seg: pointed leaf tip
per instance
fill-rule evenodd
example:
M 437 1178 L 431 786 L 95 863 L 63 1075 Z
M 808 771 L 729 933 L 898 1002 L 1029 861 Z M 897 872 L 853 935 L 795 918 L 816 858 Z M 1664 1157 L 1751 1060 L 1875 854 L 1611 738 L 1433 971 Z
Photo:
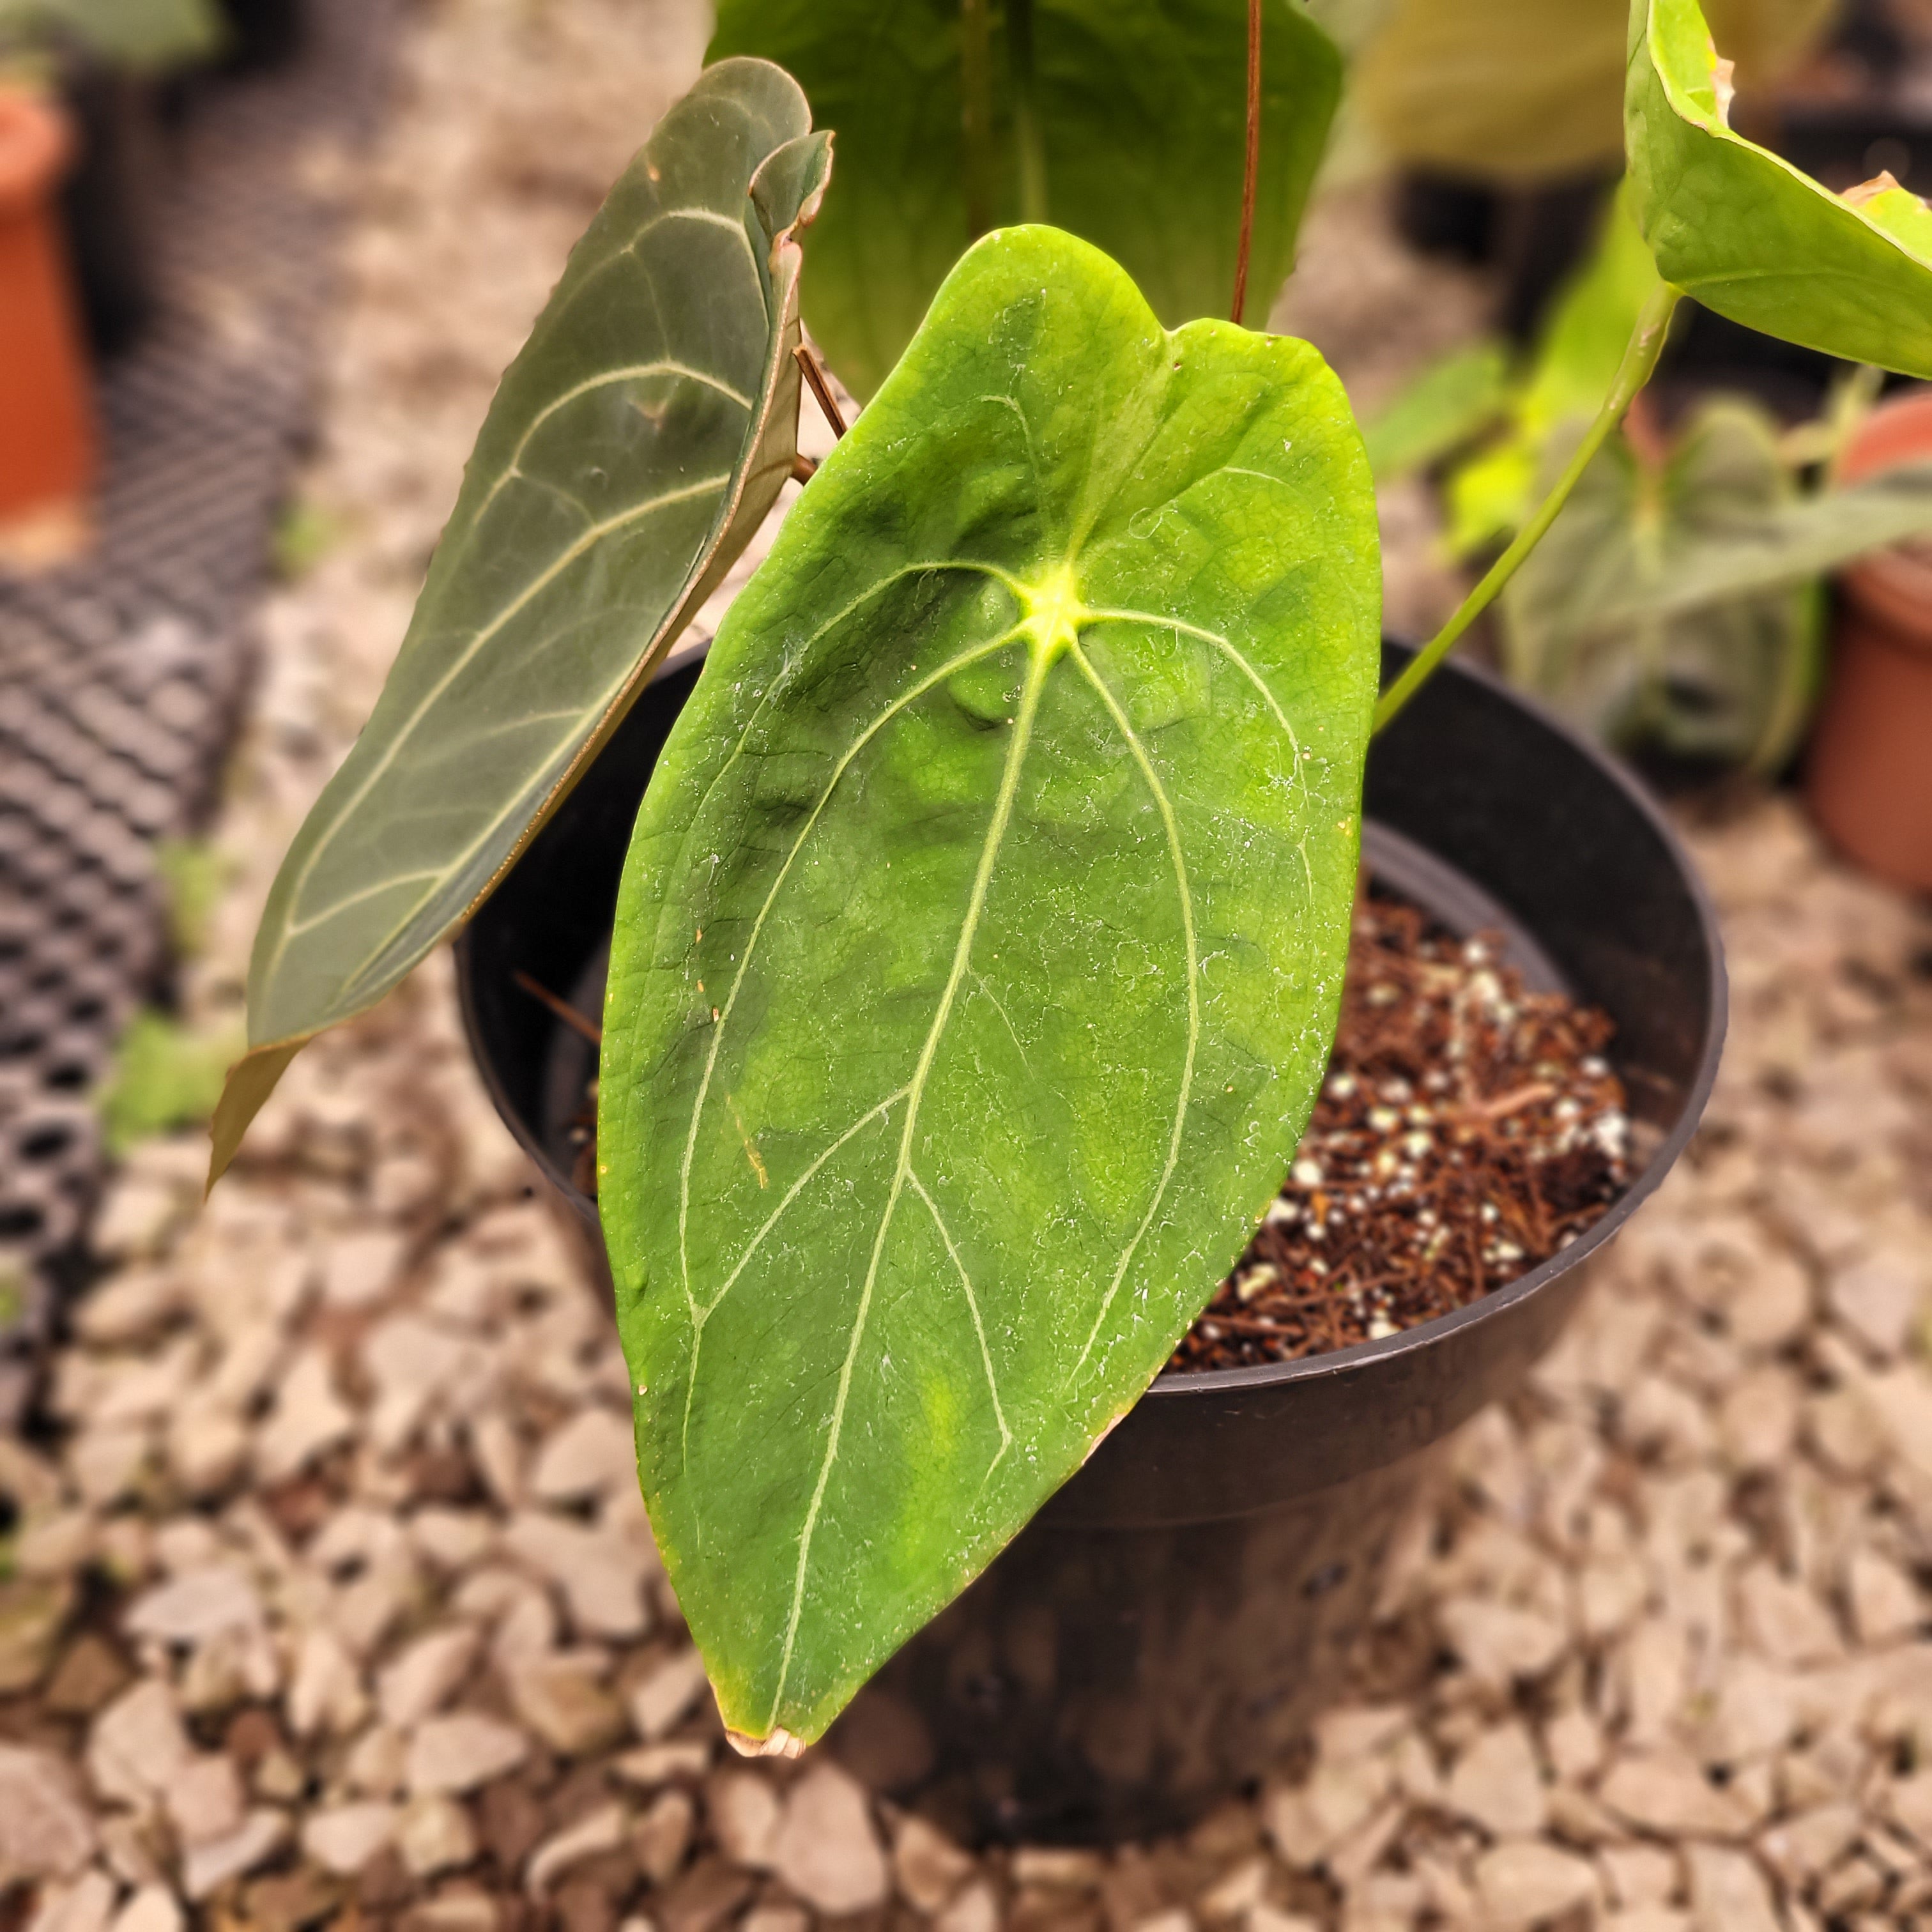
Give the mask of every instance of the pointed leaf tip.
M 230 1069 L 210 1124 L 211 1156 L 204 1198 L 232 1162 L 249 1125 L 274 1090 L 284 1071 L 311 1036 L 304 1036 L 292 1041 L 277 1042 L 250 1049 Z

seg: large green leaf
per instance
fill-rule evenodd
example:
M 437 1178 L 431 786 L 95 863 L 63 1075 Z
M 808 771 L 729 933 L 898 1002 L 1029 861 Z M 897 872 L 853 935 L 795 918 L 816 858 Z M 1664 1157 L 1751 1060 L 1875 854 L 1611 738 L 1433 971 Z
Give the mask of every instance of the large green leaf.
M 600 1202 L 636 1396 L 641 1472 L 653 1526 L 730 1727 L 768 1750 L 815 1738 L 868 1674 L 980 1571 L 1139 1396 L 1253 1230 L 1303 1129 L 1330 1042 L 1356 870 L 1361 767 L 1378 669 L 1378 556 L 1372 482 L 1343 392 L 1313 349 L 1206 321 L 1166 334 L 1121 270 L 1072 237 L 1030 227 L 988 237 L 958 264 L 903 362 L 808 488 L 731 612 L 650 784 L 623 880 L 607 1005 L 599 1117 Z
M 370 1006 L 479 904 L 614 728 L 650 672 L 768 511 L 792 467 L 798 409 L 796 224 L 810 219 L 830 167 L 828 136 L 808 133 L 808 108 L 795 82 L 768 63 L 742 60 L 715 67 L 665 116 L 596 216 L 493 403 L 401 650 L 369 723 L 301 829 L 274 882 L 256 940 L 247 992 L 250 1052 L 233 1070 L 214 1126 L 217 1174 L 290 1058 L 308 1037 Z
M 870 396 L 911 337 L 940 281 L 976 232 L 1012 220 L 1049 220 L 1100 246 L 1127 269 L 1166 324 L 1227 313 L 1232 298 L 1244 172 L 1246 0 L 721 0 L 710 56 L 756 53 L 796 74 L 811 99 L 817 124 L 838 133 L 839 184 L 808 238 L 805 316 L 814 338 L 855 394 Z M 1245 320 L 1264 319 L 1292 265 L 1296 232 L 1340 90 L 1340 56 L 1296 0 L 1266 0 L 1262 168 Z
M 1714 310 L 1761 332 L 1846 358 L 1932 377 L 1932 210 L 1887 178 L 1840 196 L 1729 128 L 1730 64 L 1719 59 L 1697 0 L 1633 0 L 1629 34 L 1625 139 L 1637 220 L 1664 279 Z
M 1816 685 L 1820 608 L 1818 579 L 1868 550 L 1932 530 L 1932 466 L 1890 472 L 1844 488 L 1799 494 L 1780 454 L 1778 426 L 1753 405 L 1720 399 L 1701 409 L 1662 464 L 1642 462 L 1621 439 L 1608 443 L 1586 472 L 1562 515 L 1503 595 L 1505 659 L 1512 676 L 1605 738 L 1776 770 L 1793 749 Z M 1568 452 L 1560 446 L 1550 453 L 1553 469 Z

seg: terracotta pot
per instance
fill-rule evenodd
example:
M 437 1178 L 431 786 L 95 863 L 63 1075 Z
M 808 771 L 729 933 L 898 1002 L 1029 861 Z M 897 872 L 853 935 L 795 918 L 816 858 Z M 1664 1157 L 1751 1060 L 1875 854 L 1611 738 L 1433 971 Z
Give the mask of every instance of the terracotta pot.
M 1932 891 L 1932 548 L 1916 545 L 1874 553 L 1840 574 L 1829 681 L 1814 734 L 1806 776 L 1807 796 L 1814 815 L 1832 840 L 1864 869 L 1895 884 Z M 1932 460 L 1932 390 L 1913 394 L 1876 410 L 1849 449 L 1842 472 L 1850 481 L 1910 462 Z
M 72 550 L 85 530 L 84 506 L 95 470 L 95 444 L 88 375 L 68 268 L 58 236 L 55 205 L 58 182 L 70 159 L 73 143 L 68 123 L 56 108 L 31 94 L 0 88 L 0 558 L 31 562 Z

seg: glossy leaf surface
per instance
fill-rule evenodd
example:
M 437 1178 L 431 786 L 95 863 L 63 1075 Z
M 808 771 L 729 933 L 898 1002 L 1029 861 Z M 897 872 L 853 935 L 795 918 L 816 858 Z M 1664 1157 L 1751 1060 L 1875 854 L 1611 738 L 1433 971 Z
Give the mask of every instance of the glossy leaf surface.
M 838 134 L 838 184 L 808 238 L 805 321 L 843 380 L 862 399 L 874 391 L 916 328 L 935 290 L 976 232 L 1016 220 L 1048 220 L 1097 244 L 1126 268 L 1165 324 L 1228 314 L 1234 286 L 1244 152 L 1246 0 L 721 0 L 711 56 L 753 53 L 781 63 L 806 87 L 818 124 Z M 1266 0 L 1262 170 L 1245 320 L 1259 325 L 1292 266 L 1296 232 L 1340 90 L 1340 56 L 1295 0 Z M 1029 192 L 1028 154 L 1038 168 Z
M 256 939 L 248 984 L 249 1055 L 235 1068 L 214 1126 L 217 1174 L 255 1112 L 302 1040 L 371 1005 L 475 908 L 616 725 L 643 682 L 761 520 L 790 471 L 798 408 L 796 222 L 809 218 L 830 166 L 826 136 L 808 132 L 808 108 L 794 82 L 769 64 L 742 60 L 712 68 L 665 116 L 596 216 L 493 403 L 400 653 L 368 724 L 300 830 L 274 885 Z
M 1378 663 L 1378 551 L 1370 472 L 1342 388 L 1311 347 L 1205 321 L 1166 334 L 1123 272 L 1092 248 L 1052 229 L 988 236 L 954 271 L 906 358 L 804 493 L 725 623 L 652 780 L 626 866 L 607 999 L 599 1125 L 600 1202 L 637 1399 L 641 1473 L 654 1528 L 730 1727 L 770 1749 L 815 1738 L 867 1676 L 984 1567 L 1140 1395 L 1252 1231 L 1299 1139 L 1330 1046 L 1356 870 L 1361 768 Z
M 1750 328 L 1833 355 L 1924 377 L 1932 376 L 1932 210 L 1886 177 L 1840 196 L 1732 131 L 1726 124 L 1731 82 L 1696 0 L 1633 0 L 1630 34 L 1625 138 L 1636 219 L 1664 278 L 1708 308 Z

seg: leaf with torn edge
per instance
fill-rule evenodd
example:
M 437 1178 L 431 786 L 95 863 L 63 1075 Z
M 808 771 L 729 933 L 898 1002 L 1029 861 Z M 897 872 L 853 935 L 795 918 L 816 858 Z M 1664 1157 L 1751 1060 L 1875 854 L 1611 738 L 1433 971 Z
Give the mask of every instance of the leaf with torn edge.
M 1632 0 L 1625 115 L 1627 154 L 1636 218 L 1664 279 L 1712 310 L 1758 331 L 1832 355 L 1923 377 L 1932 376 L 1932 210 L 1886 175 L 1840 196 L 1730 129 L 1730 63 L 1720 58 L 1696 0 Z
M 1164 323 L 1227 314 L 1233 292 L 1244 167 L 1247 0 L 721 0 L 710 56 L 756 54 L 781 62 L 806 88 L 818 126 L 836 130 L 839 186 L 806 240 L 806 322 L 839 375 L 862 400 L 874 392 L 911 337 L 940 283 L 975 236 L 1006 222 L 1047 220 L 1100 246 L 1129 272 Z M 1296 235 L 1340 93 L 1341 56 L 1298 0 L 1264 0 L 1261 165 L 1245 321 L 1261 327 L 1293 260 Z
M 599 1090 L 599 1199 L 637 1402 L 640 1469 L 652 1526 L 730 1729 L 752 1749 L 793 1749 L 818 1736 L 867 1676 L 983 1568 L 1139 1396 L 1250 1235 L 1298 1144 L 1330 1049 L 1357 870 L 1362 767 L 1378 667 L 1378 553 L 1372 479 L 1343 391 L 1311 346 L 1204 320 L 1166 334 L 1124 272 L 1083 242 L 1036 226 L 989 236 L 954 269 L 904 358 L 807 488 L 730 614 L 652 778 L 626 868 L 614 943 Z
M 250 1052 L 232 1071 L 214 1123 L 213 1179 L 290 1060 L 308 1037 L 370 1006 L 480 904 L 607 738 L 682 628 L 757 528 L 791 471 L 798 411 L 797 225 L 811 218 L 827 178 L 830 137 L 809 133 L 807 103 L 790 76 L 763 61 L 734 60 L 712 68 L 666 115 L 597 214 L 494 400 L 401 649 L 370 722 L 302 826 L 275 880 L 255 943 L 247 990 Z

